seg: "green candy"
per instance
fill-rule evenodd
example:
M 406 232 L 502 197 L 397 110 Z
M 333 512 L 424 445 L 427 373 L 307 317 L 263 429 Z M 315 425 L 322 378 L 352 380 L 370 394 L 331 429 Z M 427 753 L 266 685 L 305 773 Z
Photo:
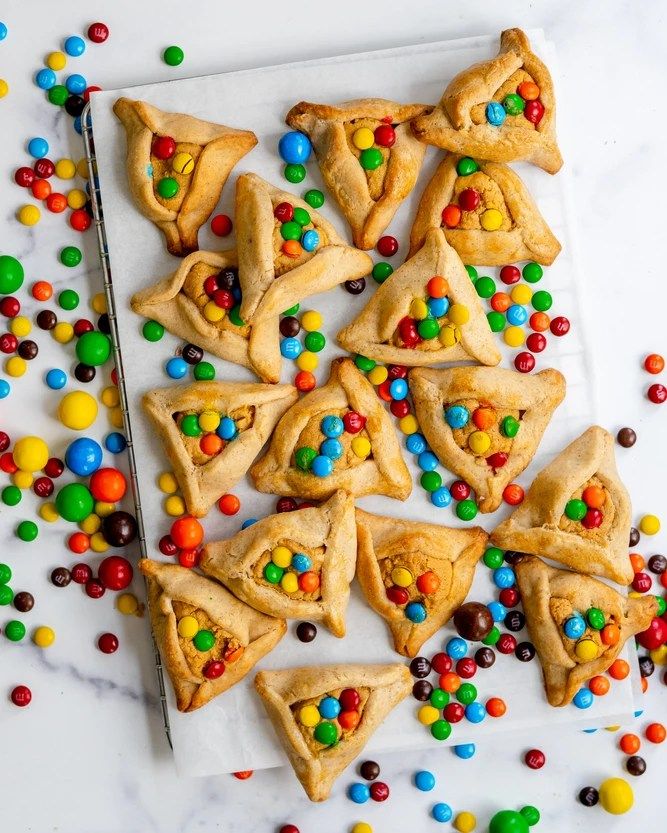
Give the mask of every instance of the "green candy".
M 430 729 L 433 738 L 440 741 L 446 740 L 451 735 L 451 724 L 447 721 L 443 719 L 438 719 L 431 724 Z
M 271 584 L 279 584 L 285 570 L 270 561 L 265 566 L 263 570 L 263 575 L 267 582 Z
M 587 612 L 586 618 L 591 628 L 598 630 L 602 630 L 606 623 L 605 615 L 599 608 L 591 607 Z
M 297 303 L 292 307 L 286 310 L 281 314 L 284 316 L 294 316 L 298 313 L 300 308 L 300 304 Z
M 198 437 L 203 433 L 199 423 L 198 415 L 194 414 L 186 414 L 182 419 L 180 425 L 180 429 L 183 434 L 189 437 Z
M 178 66 L 184 61 L 184 52 L 179 46 L 171 45 L 165 49 L 162 56 L 165 63 L 170 66 Z
M 159 322 L 152 320 L 147 320 L 142 327 L 142 334 L 145 339 L 150 342 L 156 342 L 162 339 L 165 331 L 163 326 Z
M 373 147 L 362 150 L 359 159 L 361 166 L 364 170 L 376 170 L 385 161 L 382 153 L 378 148 Z
M 544 290 L 540 290 L 535 292 L 531 300 L 532 305 L 535 310 L 542 312 L 549 310 L 553 304 L 553 300 L 551 294 Z
M 314 738 L 321 744 L 327 746 L 331 746 L 337 742 L 338 738 L 338 731 L 333 723 L 328 721 L 322 721 L 315 727 L 314 734 Z
M 489 826 L 489 833 L 528 833 L 529 828 L 529 824 L 526 818 L 518 812 L 511 810 L 502 810 L 494 815 L 491 820 Z
M 205 652 L 211 650 L 214 646 L 216 642 L 215 635 L 210 630 L 202 629 L 197 632 L 193 638 L 193 643 L 196 649 L 201 652 Z
M 4 563 L 0 563 L 0 585 L 6 584 L 11 580 L 12 576 L 12 571 L 9 565 Z
M 64 85 L 54 85 L 47 93 L 47 98 L 49 102 L 57 106 L 63 106 L 69 97 L 69 92 Z
M 495 311 L 491 311 L 487 313 L 487 321 L 492 332 L 502 332 L 505 327 L 506 319 L 502 313 Z
M 200 381 L 209 381 L 214 379 L 216 374 L 214 366 L 209 361 L 201 361 L 194 366 L 193 373 L 195 380 Z
M 440 326 L 436 318 L 426 318 L 418 322 L 417 330 L 421 338 L 428 340 L 435 338 L 440 331 Z
M 355 364 L 359 370 L 365 373 L 370 372 L 376 365 L 375 361 L 360 354 L 355 357 Z
M 10 641 L 17 642 L 21 641 L 24 637 L 26 633 L 26 628 L 22 621 L 16 620 L 10 620 L 5 626 L 4 631 L 5 635 Z
M 229 312 L 228 317 L 231 322 L 236 326 L 244 326 L 245 323 L 240 316 L 240 305 L 236 304 Z
M 157 187 L 158 195 L 164 199 L 172 199 L 178 194 L 180 187 L 176 179 L 172 177 L 164 177 L 158 182 Z
M 19 522 L 16 532 L 19 539 L 25 542 L 33 542 L 38 536 L 38 529 L 37 524 L 32 521 L 26 521 Z M 91 499 L 91 512 L 92 510 L 92 497 Z
M 502 435 L 508 438 L 513 438 L 518 434 L 520 427 L 520 421 L 510 415 L 507 415 L 501 422 L 500 428 Z
M 495 645 L 498 641 L 500 637 L 500 632 L 497 626 L 494 625 L 489 633 L 482 641 L 483 645 L 491 646 Z
M 457 172 L 459 176 L 467 176 L 479 170 L 479 167 L 475 160 L 470 157 L 462 157 L 457 164 Z
M 5 295 L 14 293 L 22 286 L 24 279 L 24 270 L 21 263 L 15 258 L 9 255 L 0 255 L 0 294 Z
M 442 485 L 442 477 L 437 471 L 427 471 L 422 473 L 420 480 L 421 486 L 428 492 L 432 493 Z
M 483 557 L 484 564 L 490 569 L 494 570 L 503 565 L 504 561 L 504 555 L 502 550 L 496 547 L 489 547 L 486 551 Z
M 311 465 L 317 454 L 316 450 L 311 447 L 304 446 L 296 450 L 295 455 L 295 463 L 297 467 L 303 471 L 310 471 Z
M 302 234 L 302 230 L 300 224 L 293 220 L 281 224 L 280 231 L 283 240 L 300 240 Z
M 11 588 L 5 584 L 0 585 L 0 606 L 5 606 L 11 603 L 14 597 L 14 594 Z
M 430 697 L 430 704 L 434 707 L 440 710 L 444 708 L 449 703 L 450 699 L 449 693 L 440 688 L 434 688 Z
M 1 495 L 3 503 L 8 506 L 15 506 L 19 504 L 22 498 L 22 494 L 20 489 L 13 485 L 7 485 L 2 491 Z
M 293 221 L 301 227 L 311 224 L 311 219 L 310 215 L 307 210 L 298 206 L 293 209 Z
M 565 507 L 565 514 L 570 520 L 577 521 L 581 521 L 584 517 L 586 515 L 587 509 L 586 505 L 583 500 L 573 499 L 568 501 Z
M 304 339 L 304 343 L 307 350 L 316 353 L 322 351 L 326 344 L 326 338 L 322 333 L 315 331 L 308 333 Z
M 78 307 L 80 300 L 78 293 L 71 289 L 66 289 L 61 292 L 58 297 L 58 303 L 61 308 L 68 311 L 74 310 Z
M 95 367 L 102 366 L 109 359 L 111 352 L 111 343 L 109 337 L 104 333 L 97 331 L 89 331 L 80 336 L 76 344 L 76 354 L 79 361 L 86 365 Z
M 81 262 L 82 258 L 82 254 L 81 250 L 74 246 L 67 246 L 60 250 L 59 256 L 60 262 L 68 268 L 72 268 L 78 266 Z
M 382 262 L 378 262 L 374 264 L 372 271 L 372 276 L 375 281 L 380 284 L 384 282 L 394 271 L 390 263 Z
M 78 483 L 71 483 L 61 488 L 57 494 L 55 501 L 57 511 L 65 520 L 76 523 L 80 522 L 93 512 L 94 506 L 94 501 L 90 490 L 82 484 Z
M 475 267 L 470 265 L 466 265 L 465 268 L 469 276 L 474 283 L 478 277 L 478 273 Z
M 286 164 L 283 173 L 286 180 L 293 184 L 297 184 L 303 181 L 306 175 L 306 168 L 301 164 Z
M 654 596 L 658 605 L 657 616 L 662 616 L 667 609 L 667 602 L 664 597 L 658 596 Z
M 513 116 L 519 115 L 524 112 L 525 102 L 519 95 L 512 93 L 506 96 L 502 103 L 507 114 Z
M 530 827 L 536 824 L 540 821 L 541 815 L 538 809 L 531 805 L 527 805 L 521 808 L 520 813 L 524 818 L 527 822 Z
M 462 683 L 456 693 L 456 697 L 459 702 L 464 705 L 467 705 L 474 702 L 477 698 L 477 689 L 472 683 Z
M 325 200 L 324 194 L 320 190 L 316 189 L 310 189 L 304 194 L 303 198 L 305 202 L 313 208 L 318 209 L 324 204 Z
M 479 297 L 486 299 L 490 298 L 496 293 L 496 285 L 492 278 L 486 276 L 478 278 L 475 282 L 475 288 Z
M 529 262 L 522 268 L 522 274 L 525 281 L 529 283 L 537 283 L 543 276 L 543 269 L 540 264 L 533 262 Z
M 456 514 L 459 519 L 465 521 L 472 521 L 476 516 L 478 511 L 477 506 L 474 500 L 468 498 L 459 502 L 456 507 Z

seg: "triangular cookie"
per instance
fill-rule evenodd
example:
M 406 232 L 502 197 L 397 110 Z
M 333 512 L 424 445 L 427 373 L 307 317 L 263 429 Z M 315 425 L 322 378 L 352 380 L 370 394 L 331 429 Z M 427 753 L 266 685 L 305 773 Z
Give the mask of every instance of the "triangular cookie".
M 282 191 L 253 173 L 238 176 L 236 187 L 236 228 L 240 281 L 242 296 L 240 313 L 243 320 L 253 324 L 271 319 L 310 296 L 330 289 L 349 280 L 357 279 L 369 274 L 373 264 L 368 255 L 346 244 L 331 224 L 318 212 L 293 194 Z
M 527 36 L 517 28 L 501 32 L 499 53 L 495 58 L 475 64 L 455 76 L 448 85 L 439 104 L 431 114 L 418 117 L 411 123 L 415 134 L 422 141 L 453 152 L 498 162 L 526 160 L 553 174 L 562 167 L 562 158 L 557 145 L 555 130 L 555 99 L 552 80 L 548 69 L 532 51 Z
M 361 249 L 372 249 L 415 184 L 424 158 L 425 146 L 413 136 L 410 126 L 410 120 L 431 110 L 430 106 L 419 104 L 404 105 L 384 99 L 369 98 L 345 102 L 339 106 L 301 102 L 291 109 L 286 118 L 287 124 L 308 134 L 312 142 L 324 181 L 336 199 L 351 228 L 355 245 Z
M 447 153 L 423 193 L 411 232 L 410 253 L 416 252 L 421 246 L 430 228 L 442 227 L 448 241 L 466 265 L 500 266 L 516 261 L 533 260 L 549 266 L 560 252 L 561 246 L 551 231 L 522 180 L 511 168 L 501 163 L 479 161 Z M 458 167 L 466 173 L 459 174 Z
M 562 451 L 550 464 L 540 471 L 527 492 L 524 502 L 492 533 L 492 541 L 501 548 L 542 555 L 585 573 L 604 576 L 624 585 L 631 584 L 633 571 L 628 555 L 628 542 L 631 523 L 631 507 L 629 495 L 619 477 L 615 462 L 613 437 L 600 426 L 592 426 Z
M 646 629 L 657 612 L 657 603 L 654 596 L 627 598 L 604 583 L 590 577 L 548 566 L 538 558 L 526 556 L 514 566 L 529 631 L 542 667 L 547 698 L 552 706 L 566 706 L 583 684 L 596 675 L 603 674 L 617 657 L 629 637 Z
M 553 369 L 546 369 L 531 376 L 500 368 L 458 367 L 447 370 L 415 369 L 410 372 L 410 386 L 417 419 L 426 440 L 443 465 L 466 481 L 475 492 L 480 511 L 493 512 L 500 505 L 504 488 L 529 465 L 554 411 L 565 396 L 565 380 L 561 373 Z
M 432 229 L 427 233 L 423 247 L 393 273 L 376 291 L 356 318 L 338 333 L 337 342 L 347 350 L 379 361 L 410 366 L 421 366 L 473 359 L 487 365 L 498 365 L 501 357 L 477 293 L 458 255 L 447 242 L 442 229 Z M 429 289 L 431 278 L 438 278 L 438 289 Z M 430 298 L 431 292 L 435 292 L 438 298 Z
M 236 324 L 239 319 L 229 314 L 230 292 L 215 282 L 218 278 L 237 275 L 237 257 L 234 250 L 220 253 L 197 251 L 185 257 L 173 274 L 132 296 L 131 305 L 134 312 L 160 322 L 170 333 L 196 344 L 216 356 L 250 368 L 265 382 L 277 383 L 280 379 L 281 361 L 278 320 L 264 322 L 261 327 L 253 328 L 244 323 Z M 214 301 L 217 296 L 226 306 L 219 306 Z M 206 292 L 210 282 L 212 291 Z
M 237 599 L 221 585 L 184 567 L 142 559 L 138 565 L 147 580 L 149 609 L 154 637 L 166 669 L 173 684 L 179 711 L 186 712 L 194 711 L 234 685 L 246 675 L 260 659 L 272 650 L 286 632 L 286 622 L 259 613 Z
M 403 458 L 396 433 L 390 418 L 370 383 L 359 371 L 350 359 L 339 358 L 332 361 L 330 377 L 326 384 L 303 397 L 286 413 L 277 426 L 266 454 L 251 467 L 250 474 L 256 488 L 261 492 L 315 499 L 326 499 L 339 489 L 344 489 L 357 497 L 370 494 L 382 494 L 405 501 L 412 489 L 412 479 Z
M 322 801 L 328 798 L 334 781 L 361 752 L 371 736 L 395 706 L 409 694 L 412 688 L 412 679 L 407 667 L 401 664 L 385 665 L 358 665 L 337 665 L 297 668 L 279 671 L 261 671 L 256 675 L 255 684 L 280 741 L 299 780 L 311 801 Z M 338 717 L 323 717 L 328 715 L 338 712 Z
M 219 497 L 230 491 L 245 473 L 270 435 L 279 419 L 298 398 L 297 390 L 289 385 L 266 385 L 259 383 L 205 381 L 186 386 L 176 386 L 150 391 L 141 399 L 144 409 L 153 422 L 174 470 L 189 513 L 197 517 L 203 517 Z
M 235 164 L 257 144 L 256 136 L 250 131 L 239 130 L 200 120 L 191 116 L 164 112 L 145 102 L 121 98 L 115 102 L 113 110 L 125 128 L 127 137 L 127 169 L 130 189 L 138 209 L 164 232 L 169 252 L 180 257 L 198 248 L 198 229 L 205 223 L 215 208 L 227 179 Z
M 393 637 L 395 651 L 409 657 L 416 656 L 424 643 L 445 624 L 465 599 L 472 583 L 476 565 L 483 554 L 488 536 L 480 527 L 457 529 L 426 523 L 376 515 L 357 509 L 357 578 L 371 607 L 386 620 Z
M 356 537 L 354 503 L 352 496 L 339 490 L 323 505 L 265 517 L 227 540 L 207 543 L 202 553 L 201 570 L 227 586 L 237 597 L 261 612 L 283 618 L 297 618 L 321 622 L 337 637 L 345 636 L 345 616 L 356 559 Z

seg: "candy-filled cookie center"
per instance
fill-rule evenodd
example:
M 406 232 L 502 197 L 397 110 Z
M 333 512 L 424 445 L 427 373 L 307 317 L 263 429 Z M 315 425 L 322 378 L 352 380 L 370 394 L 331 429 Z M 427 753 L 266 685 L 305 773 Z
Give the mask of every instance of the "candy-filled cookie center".
M 318 477 L 326 477 L 336 472 L 343 471 L 359 465 L 373 456 L 371 440 L 366 429 L 366 417 L 350 409 L 334 409 L 321 412 L 312 416 L 300 434 L 292 456 L 291 466 Z
M 152 178 L 154 198 L 165 208 L 178 212 L 189 190 L 197 161 L 203 149 L 200 145 L 183 142 L 176 142 L 172 137 L 154 135 L 151 147 L 150 163 L 147 173 Z
M 241 292 L 237 267 L 230 266 L 217 270 L 204 262 L 200 261 L 194 264 L 188 272 L 180 291 L 197 306 L 206 321 L 220 331 L 230 330 L 246 337 L 250 329 L 241 319 L 239 313 L 241 298 Z
M 289 202 L 273 199 L 274 221 L 273 239 L 274 259 L 274 269 L 276 278 L 310 260 L 320 248 L 326 246 L 329 242 L 325 231 L 313 218 L 308 210 L 300 206 L 296 206 Z
M 224 450 L 228 443 L 232 442 L 244 431 L 252 427 L 255 416 L 255 407 L 245 405 L 223 413 L 213 408 L 196 411 L 175 412 L 172 416 L 179 430 L 181 439 L 194 464 L 199 466 L 209 462 Z
M 254 575 L 257 582 L 266 586 L 270 586 L 291 598 L 303 601 L 319 601 L 321 597 L 321 573 L 325 550 L 324 547 L 313 548 L 305 547 L 298 542 L 290 539 L 280 539 L 271 550 L 266 550 L 260 557 L 254 567 Z
M 452 431 L 453 439 L 460 448 L 475 459 L 476 463 L 489 469 L 495 474 L 506 465 L 515 439 L 521 429 L 521 423 L 525 411 L 504 408 L 475 399 L 466 399 L 444 404 L 444 418 Z
M 593 476 L 571 495 L 565 506 L 559 524 L 560 528 L 602 545 L 606 542 L 613 524 L 615 515 L 615 508 L 610 492 L 597 476 Z
M 459 175 L 455 180 L 453 194 L 449 203 L 442 208 L 441 225 L 448 229 L 457 229 L 465 231 L 499 231 L 508 232 L 516 227 L 499 184 L 487 174 L 481 171 L 474 160 L 465 156 L 456 164 Z
M 356 687 L 335 690 L 292 704 L 291 711 L 309 749 L 316 755 L 325 755 L 327 751 L 336 747 L 352 735 L 363 720 L 364 712 L 370 693 L 368 687 Z
M 450 287 L 445 277 L 433 276 L 425 282 L 423 294 L 416 295 L 408 299 L 408 312 L 400 319 L 394 332 L 388 343 L 400 348 L 434 351 L 453 347 L 461 341 L 463 329 L 470 319 L 469 307 L 455 301 L 450 295 Z
M 577 610 L 568 598 L 552 597 L 549 602 L 550 612 L 559 629 L 564 649 L 573 663 L 582 664 L 596 660 L 618 643 L 620 636 L 620 629 L 615 617 L 604 610 L 592 605 L 584 611 Z
M 244 652 L 244 646 L 230 633 L 213 622 L 204 610 L 180 601 L 172 601 L 172 608 L 175 615 L 179 646 L 191 671 L 194 675 L 208 679 L 216 679 L 223 674 L 226 666 L 238 661 Z
M 545 108 L 540 96 L 541 91 L 534 79 L 522 66 L 509 76 L 495 91 L 490 101 L 473 106 L 470 113 L 473 124 L 478 125 L 487 124 L 492 127 L 509 126 L 524 130 L 538 130 L 545 113 Z
M 424 549 L 407 540 L 393 542 L 391 546 L 378 554 L 379 567 L 387 598 L 406 619 L 414 624 L 420 624 L 427 619 L 436 603 L 436 596 L 448 595 L 451 589 L 452 577 L 452 564 L 448 561 L 440 559 L 434 562 Z
M 394 145 L 396 138 L 395 126 L 391 124 L 391 116 L 383 120 L 371 118 L 359 118 L 346 122 L 344 126 L 349 150 L 357 159 L 365 174 L 370 197 L 373 201 L 377 201 L 383 194 L 388 161 L 390 154 L 390 148 Z

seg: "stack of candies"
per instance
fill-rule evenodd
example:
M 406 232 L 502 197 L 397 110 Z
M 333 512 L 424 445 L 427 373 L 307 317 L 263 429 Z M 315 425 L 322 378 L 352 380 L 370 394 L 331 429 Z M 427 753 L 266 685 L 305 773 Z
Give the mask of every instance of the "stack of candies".
M 239 315 L 241 298 L 241 292 L 237 268 L 231 266 L 207 277 L 203 285 L 204 291 L 209 299 L 203 309 L 203 314 L 208 322 L 217 323 L 222 321 L 227 314 L 230 322 L 236 326 L 243 326 L 243 322 Z
M 357 689 L 353 688 L 347 688 L 342 690 L 338 696 L 328 694 L 323 696 L 316 705 L 312 703 L 308 703 L 296 708 L 296 714 L 299 725 L 305 730 L 309 730 L 308 735 L 313 737 L 316 742 L 322 746 L 329 747 L 337 745 L 343 733 L 353 731 L 357 726 L 361 717 L 360 711 L 361 697 Z
M 565 515 L 569 520 L 580 523 L 585 529 L 590 530 L 598 528 L 602 525 L 604 518 L 603 511 L 607 496 L 606 490 L 602 486 L 588 485 L 583 491 L 581 497 L 570 499 L 565 505 Z
M 294 184 L 300 183 L 305 179 L 306 171 L 304 164 L 311 157 L 312 147 L 310 140 L 307 135 L 299 131 L 289 131 L 280 138 L 278 146 L 279 154 L 286 164 L 283 173 L 286 180 Z
M 277 545 L 271 552 L 270 558 L 263 568 L 263 576 L 270 585 L 279 585 L 282 590 L 289 595 L 299 591 L 305 594 L 316 594 L 320 586 L 320 573 L 312 569 L 312 559 L 303 552 L 294 552 L 288 547 L 284 545 Z
M 193 615 L 187 614 L 178 620 L 177 628 L 178 634 L 182 639 L 191 641 L 195 649 L 201 653 L 208 653 L 215 649 L 218 641 L 213 631 L 207 628 L 201 628 L 197 618 Z M 203 665 L 202 674 L 208 679 L 219 679 L 225 671 L 226 663 L 233 663 L 239 660 L 245 649 L 233 639 L 223 640 L 224 644 L 221 653 L 221 659 L 210 659 Z
M 297 304 L 284 312 L 280 322 L 280 332 L 283 337 L 280 345 L 281 355 L 285 358 L 294 360 L 299 369 L 294 380 L 295 385 L 300 392 L 308 392 L 316 387 L 316 381 L 313 372 L 319 364 L 318 354 L 326 347 L 326 338 L 321 331 L 323 320 L 321 313 L 316 310 L 308 310 L 303 312 L 300 320 L 296 317 L 301 307 Z M 297 337 L 302 329 L 306 333 L 303 344 Z
M 498 127 L 504 123 L 507 117 L 523 116 L 527 121 L 534 125 L 538 125 L 544 115 L 545 108 L 540 99 L 540 87 L 532 81 L 526 80 L 517 85 L 516 92 L 507 94 L 501 102 L 492 101 L 488 102 L 485 108 L 486 121 L 491 125 Z
M 317 477 L 322 478 L 330 476 L 333 472 L 335 467 L 335 461 L 341 458 L 344 452 L 343 445 L 339 438 L 345 433 L 354 435 L 350 444 L 351 451 L 357 458 L 364 460 L 372 453 L 371 444 L 366 436 L 358 436 L 366 424 L 366 417 L 354 411 L 348 411 L 341 417 L 334 415 L 327 415 L 321 420 L 320 429 L 325 438 L 317 450 L 308 446 L 301 446 L 295 450 L 295 466 L 303 472 L 309 472 Z
M 199 439 L 199 451 L 210 459 L 220 453 L 228 443 L 234 440 L 239 435 L 239 428 L 233 418 L 213 410 L 207 410 L 200 413 L 188 413 L 183 415 L 179 423 L 179 430 L 187 437 Z

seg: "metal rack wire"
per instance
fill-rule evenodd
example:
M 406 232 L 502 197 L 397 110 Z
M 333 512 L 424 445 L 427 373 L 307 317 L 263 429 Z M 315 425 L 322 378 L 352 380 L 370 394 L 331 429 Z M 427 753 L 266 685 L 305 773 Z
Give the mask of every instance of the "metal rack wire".
M 98 252 L 104 281 L 104 285 L 117 379 L 121 407 L 127 443 L 131 485 L 138 527 L 138 536 L 140 551 L 143 558 L 148 558 L 140 495 L 138 485 L 136 461 L 130 421 L 121 347 L 119 339 L 111 269 L 104 223 L 102 202 L 98 179 L 90 105 L 88 102 L 82 114 L 82 135 L 88 172 L 94 225 L 97 237 Z M 151 632 L 164 728 L 168 743 L 173 749 L 162 662 L 152 633 Z

